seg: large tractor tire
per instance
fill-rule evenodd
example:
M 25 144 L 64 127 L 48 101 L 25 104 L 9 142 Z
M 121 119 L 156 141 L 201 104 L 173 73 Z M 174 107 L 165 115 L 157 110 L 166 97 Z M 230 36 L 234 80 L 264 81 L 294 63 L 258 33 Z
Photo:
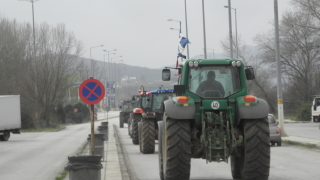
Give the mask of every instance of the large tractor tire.
M 270 143 L 269 132 L 268 121 L 265 119 L 257 119 L 255 120 L 244 120 L 242 125 L 244 138 L 244 145 L 241 156 L 240 161 L 240 168 L 241 176 L 243 180 L 267 180 L 269 176 L 270 164 Z
M 165 114 L 164 119 L 164 124 L 165 132 L 164 130 L 163 149 L 163 161 L 164 179 L 169 180 L 185 180 L 190 178 L 190 173 L 191 151 L 191 143 L 190 120 L 179 120 L 168 118 Z
M 132 140 L 133 144 L 138 145 L 139 143 L 138 128 L 138 122 L 142 121 L 141 120 L 141 116 L 142 117 L 140 113 L 135 113 L 133 114 L 132 125 L 131 123 L 132 129 Z
M 241 179 L 241 157 L 237 157 L 234 155 L 232 155 L 231 158 L 231 164 L 230 162 L 231 167 L 231 171 L 233 179 Z
M 0 141 L 8 141 L 10 137 L 10 132 L 8 131 L 4 131 L 2 136 L 1 134 L 0 137 Z
M 142 118 L 141 138 L 139 143 L 141 144 L 142 153 L 145 154 L 150 154 L 155 152 L 155 139 L 156 135 L 155 130 L 155 119 L 150 119 Z
M 159 171 L 160 179 L 163 180 L 164 180 L 163 162 L 163 148 L 162 144 L 163 142 L 163 121 L 159 121 L 158 124 L 158 150 L 159 166 Z

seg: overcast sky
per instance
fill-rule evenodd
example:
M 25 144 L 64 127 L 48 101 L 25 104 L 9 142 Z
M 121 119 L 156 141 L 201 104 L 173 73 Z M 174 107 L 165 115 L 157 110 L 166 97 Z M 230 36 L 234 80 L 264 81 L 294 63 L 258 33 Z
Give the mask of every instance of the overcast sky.
M 114 58 L 114 60 L 123 60 L 125 64 L 142 66 L 152 68 L 159 68 L 166 65 L 175 64 L 177 52 L 178 36 L 178 31 L 170 30 L 169 28 L 179 28 L 179 23 L 175 22 L 168 22 L 167 19 L 182 20 L 182 31 L 185 35 L 185 17 L 184 0 L 40 0 L 34 3 L 36 23 L 46 22 L 51 25 L 55 25 L 59 23 L 65 23 L 68 30 L 73 31 L 77 39 L 82 41 L 84 45 L 83 57 L 90 58 L 90 47 L 101 45 L 105 47 L 92 49 L 92 58 L 103 61 L 104 50 L 118 49 L 114 57 L 123 56 L 122 58 Z M 252 39 L 256 34 L 266 32 L 272 28 L 271 22 L 274 22 L 274 0 L 232 0 L 232 7 L 237 9 L 238 32 L 247 45 L 254 45 Z M 228 35 L 229 28 L 228 19 L 228 10 L 223 6 L 228 5 L 228 0 L 205 0 L 206 40 L 208 49 L 214 49 L 215 53 L 223 53 L 220 42 L 224 38 Z M 191 42 L 190 49 L 190 58 L 203 53 L 203 46 L 202 0 L 187 0 L 188 34 Z M 32 7 L 30 2 L 15 0 L 0 0 L 0 15 L 12 19 L 16 19 L 20 22 L 32 22 Z M 292 8 L 290 4 L 290 0 L 278 0 L 280 17 L 283 12 Z M 232 11 L 234 27 L 234 11 Z M 208 50 L 210 56 L 213 50 Z

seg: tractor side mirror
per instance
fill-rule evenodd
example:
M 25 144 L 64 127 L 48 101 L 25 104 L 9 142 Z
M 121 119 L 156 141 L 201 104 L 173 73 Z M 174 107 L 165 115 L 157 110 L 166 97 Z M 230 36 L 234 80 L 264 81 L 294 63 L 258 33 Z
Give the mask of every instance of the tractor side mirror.
M 165 81 L 170 81 L 171 73 L 170 69 L 163 69 L 162 72 L 162 80 Z
M 250 66 L 249 66 L 245 69 L 246 79 L 249 80 L 254 80 L 255 78 L 255 76 L 253 68 Z

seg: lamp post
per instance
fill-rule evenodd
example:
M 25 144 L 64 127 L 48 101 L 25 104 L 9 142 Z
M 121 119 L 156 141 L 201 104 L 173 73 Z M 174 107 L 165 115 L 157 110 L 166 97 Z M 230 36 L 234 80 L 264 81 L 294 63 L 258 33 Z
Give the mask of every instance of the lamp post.
M 33 38 L 34 52 L 34 59 L 35 61 L 36 53 L 36 48 L 35 43 L 36 45 L 35 38 L 35 32 L 34 17 L 34 3 L 40 0 L 19 0 L 21 1 L 25 1 L 33 3 L 32 4 L 32 12 L 33 26 Z
M 109 68 L 108 72 L 109 76 L 107 77 L 109 77 L 108 81 L 110 78 L 110 66 L 109 57 L 109 53 L 113 51 L 117 51 L 117 49 L 113 49 L 115 50 L 108 50 L 110 51 L 104 50 L 102 50 L 108 53 L 108 60 Z M 115 54 L 114 52 L 113 54 Z
M 236 8 L 230 8 L 233 9 L 235 12 L 235 21 L 236 35 L 236 46 L 237 60 L 239 58 L 238 55 L 239 57 L 238 43 L 237 28 L 237 13 Z M 224 6 L 225 8 L 229 8 L 229 6 Z
M 204 4 L 204 0 L 202 0 L 202 7 L 203 21 L 203 31 L 204 45 L 204 50 L 203 48 L 204 52 L 204 59 L 207 59 L 206 44 L 206 38 L 205 23 L 205 19 Z
M 284 122 L 283 101 L 282 91 L 281 72 L 280 54 L 279 41 L 279 31 L 278 12 L 278 0 L 274 0 L 274 8 L 275 34 L 276 55 L 277 69 L 277 84 L 278 110 L 278 115 L 281 132 L 281 136 L 287 136 L 286 132 L 284 130 Z
M 114 58 L 118 58 L 123 56 L 118 56 L 116 57 L 112 57 L 111 59 L 111 63 L 112 65 L 112 61 Z M 112 81 L 114 81 L 114 75 L 112 73 L 111 77 L 112 75 Z
M 232 24 L 231 9 L 231 2 L 232 1 L 228 0 L 228 12 L 229 16 L 228 14 L 229 18 L 229 33 L 230 49 L 230 58 L 233 59 L 233 46 L 232 31 Z
M 92 48 L 103 47 L 103 45 L 99 45 L 99 46 L 90 47 L 90 58 L 91 62 L 90 60 L 91 70 L 91 76 L 94 77 L 93 69 L 93 65 L 92 60 L 93 62 L 91 55 L 91 50 Z
M 179 32 L 179 36 L 180 38 L 181 28 L 181 21 L 177 20 L 169 19 L 166 21 L 172 21 L 179 22 L 179 29 L 171 28 L 169 29 L 174 30 L 178 30 Z M 189 57 L 189 49 L 187 44 L 187 60 Z M 188 36 L 186 33 L 186 37 L 188 37 Z M 185 32 L 187 33 L 187 31 Z
M 186 30 L 186 38 L 188 38 L 188 33 L 187 18 L 187 13 L 186 0 L 184 0 L 185 8 L 185 16 Z M 189 59 L 189 47 L 187 43 L 187 59 Z

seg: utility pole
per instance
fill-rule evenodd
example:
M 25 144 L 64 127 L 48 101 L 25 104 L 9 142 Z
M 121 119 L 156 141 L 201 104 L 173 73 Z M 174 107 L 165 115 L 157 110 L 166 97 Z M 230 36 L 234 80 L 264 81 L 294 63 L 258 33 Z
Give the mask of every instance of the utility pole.
M 231 9 L 231 0 L 228 0 L 228 5 L 229 21 L 229 31 L 230 47 L 230 58 L 233 59 L 233 46 L 232 31 L 232 24 Z
M 185 16 L 186 30 L 186 38 L 188 38 L 188 33 L 187 18 L 187 11 L 186 0 L 184 0 L 185 8 Z M 189 46 L 187 43 L 187 59 L 189 59 Z
M 206 39 L 205 24 L 205 19 L 204 4 L 204 0 L 202 0 L 202 4 L 203 18 L 203 30 L 204 44 L 204 58 L 207 59 L 207 54 L 206 43 Z
M 284 129 L 284 121 L 283 102 L 282 90 L 281 75 L 281 67 L 280 58 L 279 35 L 279 31 L 278 12 L 278 1 L 276 0 L 274 0 L 274 9 L 275 27 L 275 37 L 276 53 L 277 71 L 277 84 L 278 110 L 278 117 L 280 124 L 281 136 L 287 136 L 287 135 Z

